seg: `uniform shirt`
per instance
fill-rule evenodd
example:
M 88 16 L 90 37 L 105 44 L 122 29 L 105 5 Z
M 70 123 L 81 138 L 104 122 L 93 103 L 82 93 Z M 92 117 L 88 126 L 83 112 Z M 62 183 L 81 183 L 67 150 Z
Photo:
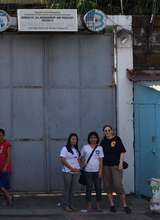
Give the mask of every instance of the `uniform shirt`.
M 121 153 L 125 153 L 126 151 L 124 146 L 120 138 L 121 137 L 116 136 L 111 139 L 107 139 L 106 136 L 101 142 L 101 146 L 103 147 L 104 157 L 103 162 L 104 166 L 112 166 L 119 165 L 120 157 Z
M 4 166 L 7 161 L 8 157 L 8 150 L 11 146 L 11 144 L 7 141 L 5 140 L 4 142 L 0 144 L 0 172 L 1 172 Z M 10 161 L 6 169 L 6 172 L 11 172 L 11 164 Z
M 97 146 L 97 147 L 94 152 L 91 158 L 85 168 L 85 171 L 88 172 L 97 172 L 99 171 L 100 163 L 99 159 L 104 157 L 103 150 L 101 146 Z M 84 145 L 81 151 L 81 156 L 84 158 L 85 162 L 86 163 L 89 157 L 93 150 L 93 148 L 88 144 L 89 145 Z
M 67 146 L 64 146 L 61 151 L 60 153 L 60 157 L 61 157 L 65 158 L 66 162 L 71 166 L 74 168 L 79 169 L 80 169 L 80 166 L 78 161 L 79 155 L 78 151 L 74 148 L 72 148 L 73 154 L 68 151 L 66 147 Z M 71 172 L 71 170 L 65 166 L 63 164 L 62 168 L 62 172 Z

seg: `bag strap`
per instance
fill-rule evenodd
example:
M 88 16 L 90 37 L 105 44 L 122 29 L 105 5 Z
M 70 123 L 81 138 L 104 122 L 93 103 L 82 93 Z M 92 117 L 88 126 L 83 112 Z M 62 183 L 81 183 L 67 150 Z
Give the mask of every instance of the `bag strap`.
M 92 156 L 96 149 L 98 145 L 96 145 L 96 146 L 92 151 L 89 157 L 88 158 L 86 163 L 84 167 L 82 168 L 85 169 L 85 168 L 89 162 Z

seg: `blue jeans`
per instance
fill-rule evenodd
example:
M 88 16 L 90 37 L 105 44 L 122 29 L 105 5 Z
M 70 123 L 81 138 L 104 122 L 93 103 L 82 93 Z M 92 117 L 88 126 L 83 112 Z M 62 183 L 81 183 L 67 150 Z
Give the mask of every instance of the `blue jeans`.
M 87 202 L 91 202 L 91 195 L 93 186 L 94 184 L 94 188 L 96 193 L 96 201 L 99 202 L 101 201 L 101 178 L 99 178 L 98 173 L 99 172 L 85 172 L 87 184 L 86 187 L 86 200 Z

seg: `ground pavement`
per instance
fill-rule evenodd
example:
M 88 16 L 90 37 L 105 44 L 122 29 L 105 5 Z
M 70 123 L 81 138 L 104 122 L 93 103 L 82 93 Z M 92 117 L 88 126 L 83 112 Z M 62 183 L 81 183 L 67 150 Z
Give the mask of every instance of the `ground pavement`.
M 43 194 L 37 195 L 24 194 L 19 195 L 14 195 L 14 206 L 10 208 L 4 206 L 2 198 L 0 198 L 0 204 L 1 202 L 0 211 L 0 220 L 59 220 L 107 220 L 105 219 L 114 220 L 145 220 L 160 219 L 160 215 L 156 215 L 149 212 L 149 201 L 145 198 L 138 196 L 133 195 L 127 196 L 128 203 L 132 210 L 132 214 L 128 215 L 124 213 L 120 206 L 119 201 L 116 197 L 117 213 L 109 213 L 109 206 L 106 197 L 107 196 L 103 196 L 103 200 L 102 205 L 103 211 L 99 213 L 95 211 L 88 213 L 83 213 L 79 210 L 85 209 L 85 200 L 84 196 L 75 196 L 74 201 L 74 205 L 78 210 L 72 213 L 68 213 L 64 212 L 60 206 L 62 199 L 61 195 L 57 195 L 49 194 L 50 195 Z M 92 204 L 94 205 L 95 200 Z

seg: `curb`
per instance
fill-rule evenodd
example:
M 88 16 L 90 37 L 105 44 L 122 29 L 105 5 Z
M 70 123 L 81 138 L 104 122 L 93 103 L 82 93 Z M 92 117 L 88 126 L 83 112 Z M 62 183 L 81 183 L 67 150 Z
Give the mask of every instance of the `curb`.
M 101 212 L 97 212 L 92 211 L 94 212 L 84 213 L 79 211 L 70 213 L 67 213 L 61 210 L 48 209 L 37 209 L 31 210 L 21 209 L 0 209 L 0 217 L 30 217 L 35 216 L 33 217 L 54 216 L 73 216 L 71 215 L 78 216 L 92 216 L 99 215 L 97 216 L 107 215 L 111 216 L 116 215 L 122 215 L 120 216 L 128 215 L 122 211 L 118 211 L 115 213 L 111 213 L 110 211 L 106 210 L 105 210 Z M 145 215 L 149 213 L 145 211 L 134 211 L 129 215 Z

